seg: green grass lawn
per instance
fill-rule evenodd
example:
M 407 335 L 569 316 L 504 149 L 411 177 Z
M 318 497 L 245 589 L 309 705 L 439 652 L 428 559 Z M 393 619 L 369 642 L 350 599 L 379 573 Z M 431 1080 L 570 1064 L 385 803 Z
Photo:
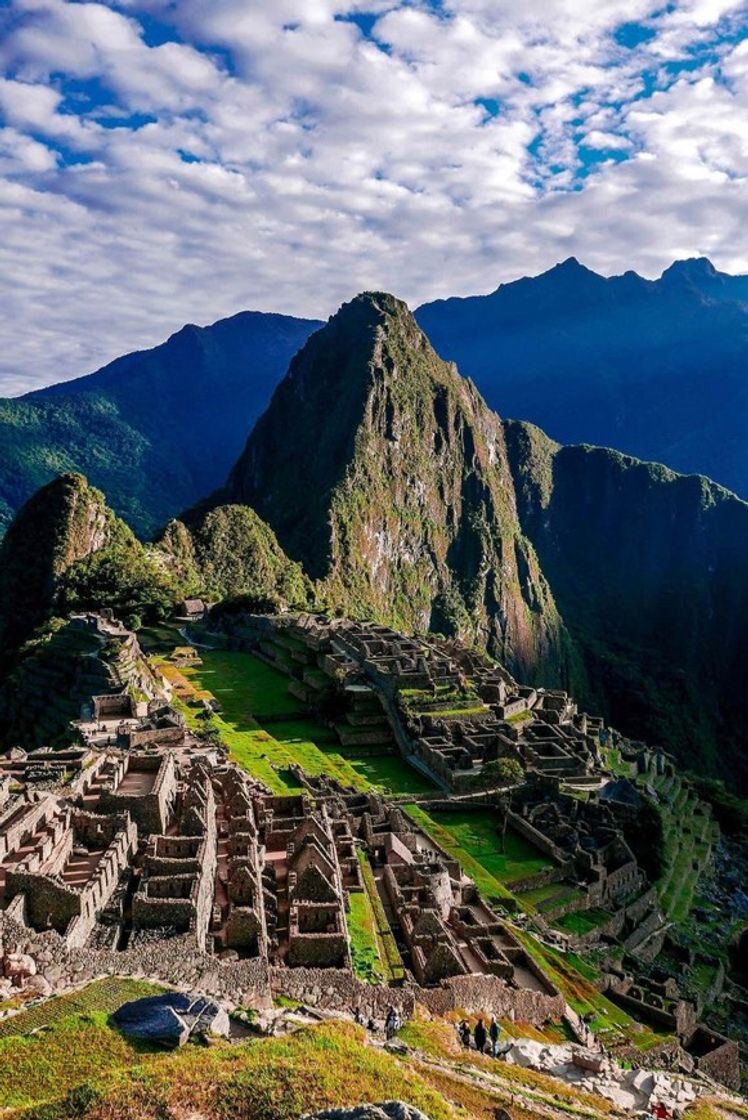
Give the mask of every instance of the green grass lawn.
M 430 819 L 440 830 L 440 837 L 445 831 L 452 839 L 452 843 L 479 863 L 492 878 L 504 884 L 538 873 L 553 866 L 552 861 L 529 842 L 511 830 L 507 830 L 503 853 L 501 849 L 501 839 L 497 832 L 498 817 L 489 810 L 466 811 L 457 812 L 434 812 L 429 815 Z
M 93 983 L 79 992 L 47 1001 L 0 1024 L 0 1109 L 25 1107 L 58 1099 L 74 1087 L 115 1069 L 131 1066 L 146 1059 L 152 1048 L 129 1041 L 108 1025 L 109 1015 L 124 1003 L 162 990 L 148 983 L 132 980 L 108 979 Z
M 375 919 L 368 893 L 365 890 L 361 892 L 350 892 L 349 897 L 350 908 L 347 919 L 353 968 L 354 973 L 359 979 L 372 983 L 384 983 L 386 973 L 380 958 Z
M 461 845 L 452 830 L 437 822 L 435 818 L 438 814 L 430 815 L 417 804 L 406 804 L 404 808 L 420 828 L 455 859 L 459 861 L 465 873 L 472 878 L 483 895 L 488 900 L 514 900 L 514 896 L 480 861 Z
M 252 654 L 237 651 L 201 650 L 202 665 L 181 669 L 182 674 L 197 690 L 207 690 L 220 702 L 221 710 L 214 722 L 233 759 L 277 793 L 297 792 L 300 788 L 289 769 L 296 764 L 311 776 L 327 775 L 361 791 L 373 787 L 390 790 L 394 793 L 417 794 L 434 790 L 432 784 L 396 754 L 369 756 L 351 751 L 349 758 L 343 755 L 334 731 L 308 713 L 303 704 L 288 692 L 288 677 Z M 197 710 L 183 704 L 182 709 L 196 730 L 201 726 Z
M 567 914 L 552 922 L 555 927 L 566 932 L 579 935 L 583 935 L 605 924 L 612 916 L 610 912 L 602 909 L 592 909 L 585 911 L 579 911 Z
M 227 719 L 236 722 L 256 721 L 260 724 L 275 720 L 306 720 L 307 714 L 302 702 L 288 692 L 288 677 L 256 656 L 245 652 L 220 650 L 201 650 L 202 666 L 185 671 L 186 677 L 199 679 L 201 687 L 210 691 L 219 701 Z

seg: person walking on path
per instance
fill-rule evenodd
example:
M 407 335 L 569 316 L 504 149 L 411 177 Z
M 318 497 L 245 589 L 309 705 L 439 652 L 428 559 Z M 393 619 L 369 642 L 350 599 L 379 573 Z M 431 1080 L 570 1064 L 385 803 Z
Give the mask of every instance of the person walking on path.
M 462 1044 L 466 1049 L 470 1049 L 471 1043 L 471 1035 L 469 1023 L 466 1019 L 463 1019 L 460 1024 L 459 1029 L 459 1033 Z
M 486 1029 L 484 1024 L 482 1018 L 479 1018 L 474 1029 L 474 1036 L 476 1048 L 479 1053 L 484 1053 L 487 1039 Z
M 489 1035 L 491 1046 L 491 1051 L 492 1057 L 497 1058 L 497 1050 L 501 1029 L 495 1015 L 492 1015 L 489 1027 Z

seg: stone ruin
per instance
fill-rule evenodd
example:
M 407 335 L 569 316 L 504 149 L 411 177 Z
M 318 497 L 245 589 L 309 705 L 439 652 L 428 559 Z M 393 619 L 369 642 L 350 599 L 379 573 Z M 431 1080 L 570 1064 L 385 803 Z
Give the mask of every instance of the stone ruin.
M 31 960 L 56 936 L 71 968 L 141 973 L 146 960 L 157 962 L 163 980 L 210 975 L 225 993 L 240 975 L 259 999 L 279 991 L 350 1008 L 366 989 L 372 1006 L 379 997 L 353 977 L 348 926 L 349 896 L 365 889 L 358 852 L 365 853 L 403 961 L 406 990 L 437 1012 L 471 1006 L 540 1022 L 564 1014 L 565 1002 L 501 915 L 491 909 L 459 866 L 398 805 L 372 794 L 359 794 L 298 774 L 304 794 L 278 797 L 193 736 L 157 686 L 149 699 L 135 702 L 129 690 L 95 696 L 79 728 L 85 747 L 64 752 L 14 752 L 0 764 L 0 928 L 16 930 L 17 958 Z M 340 740 L 397 750 L 447 788 L 468 787 L 486 764 L 498 757 L 516 757 L 527 776 L 506 801 L 489 789 L 471 795 L 547 855 L 551 865 L 535 882 L 574 883 L 581 897 L 538 914 L 539 924 L 573 908 L 604 907 L 612 915 L 604 931 L 634 953 L 657 952 L 664 932 L 656 897 L 624 839 L 620 803 L 596 796 L 603 726 L 578 711 L 565 693 L 519 687 L 503 669 L 452 643 L 405 638 L 385 628 L 316 616 L 253 619 L 250 645 L 289 674 L 289 688 L 314 708 L 327 699 Z M 707 1047 L 707 1029 L 680 1015 L 673 1028 L 704 1068 L 729 1066 L 724 1038 Z M 611 985 L 611 998 L 635 1000 L 638 994 L 623 982 Z M 96 615 L 85 625 L 119 626 Z M 586 801 L 572 796 L 574 786 L 591 793 Z M 655 753 L 645 765 L 664 765 Z M 436 797 L 434 808 L 451 807 Z

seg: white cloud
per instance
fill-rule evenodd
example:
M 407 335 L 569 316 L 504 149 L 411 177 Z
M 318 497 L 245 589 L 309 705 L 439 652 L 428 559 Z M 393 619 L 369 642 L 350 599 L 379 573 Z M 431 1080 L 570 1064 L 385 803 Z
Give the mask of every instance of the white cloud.
M 735 25 L 745 7 L 732 0 L 681 0 L 672 11 L 646 0 L 444 0 L 437 15 L 426 0 L 210 0 L 127 0 L 109 4 L 48 0 L 10 0 L 0 47 L 0 109 L 6 126 L 0 133 L 0 351 L 5 393 L 88 371 L 119 353 L 158 341 L 187 320 L 205 322 L 247 307 L 323 316 L 359 288 L 385 286 L 415 303 L 434 296 L 488 290 L 499 282 L 546 267 L 572 253 L 606 273 L 635 267 L 652 276 L 677 256 L 706 252 L 722 267 L 748 270 L 748 253 L 743 249 L 748 165 L 748 45 L 736 43 Z M 614 36 L 621 24 L 643 20 L 650 32 L 629 48 Z M 369 38 L 353 18 L 363 13 L 375 23 Z

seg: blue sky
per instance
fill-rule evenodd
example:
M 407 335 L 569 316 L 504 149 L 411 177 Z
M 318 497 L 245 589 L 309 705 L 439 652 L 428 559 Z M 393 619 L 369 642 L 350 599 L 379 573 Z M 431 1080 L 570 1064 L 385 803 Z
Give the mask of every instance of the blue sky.
M 703 254 L 728 271 L 748 271 L 746 179 L 748 175 L 748 5 L 734 0 L 522 0 L 124 0 L 115 4 L 42 0 L 0 0 L 0 392 L 10 394 L 89 371 L 121 352 L 158 342 L 186 321 L 205 323 L 247 307 L 323 316 L 363 287 L 387 288 L 414 304 L 439 296 L 487 291 L 506 280 L 542 270 L 572 254 L 604 274 L 634 269 L 655 277 L 675 258 Z

